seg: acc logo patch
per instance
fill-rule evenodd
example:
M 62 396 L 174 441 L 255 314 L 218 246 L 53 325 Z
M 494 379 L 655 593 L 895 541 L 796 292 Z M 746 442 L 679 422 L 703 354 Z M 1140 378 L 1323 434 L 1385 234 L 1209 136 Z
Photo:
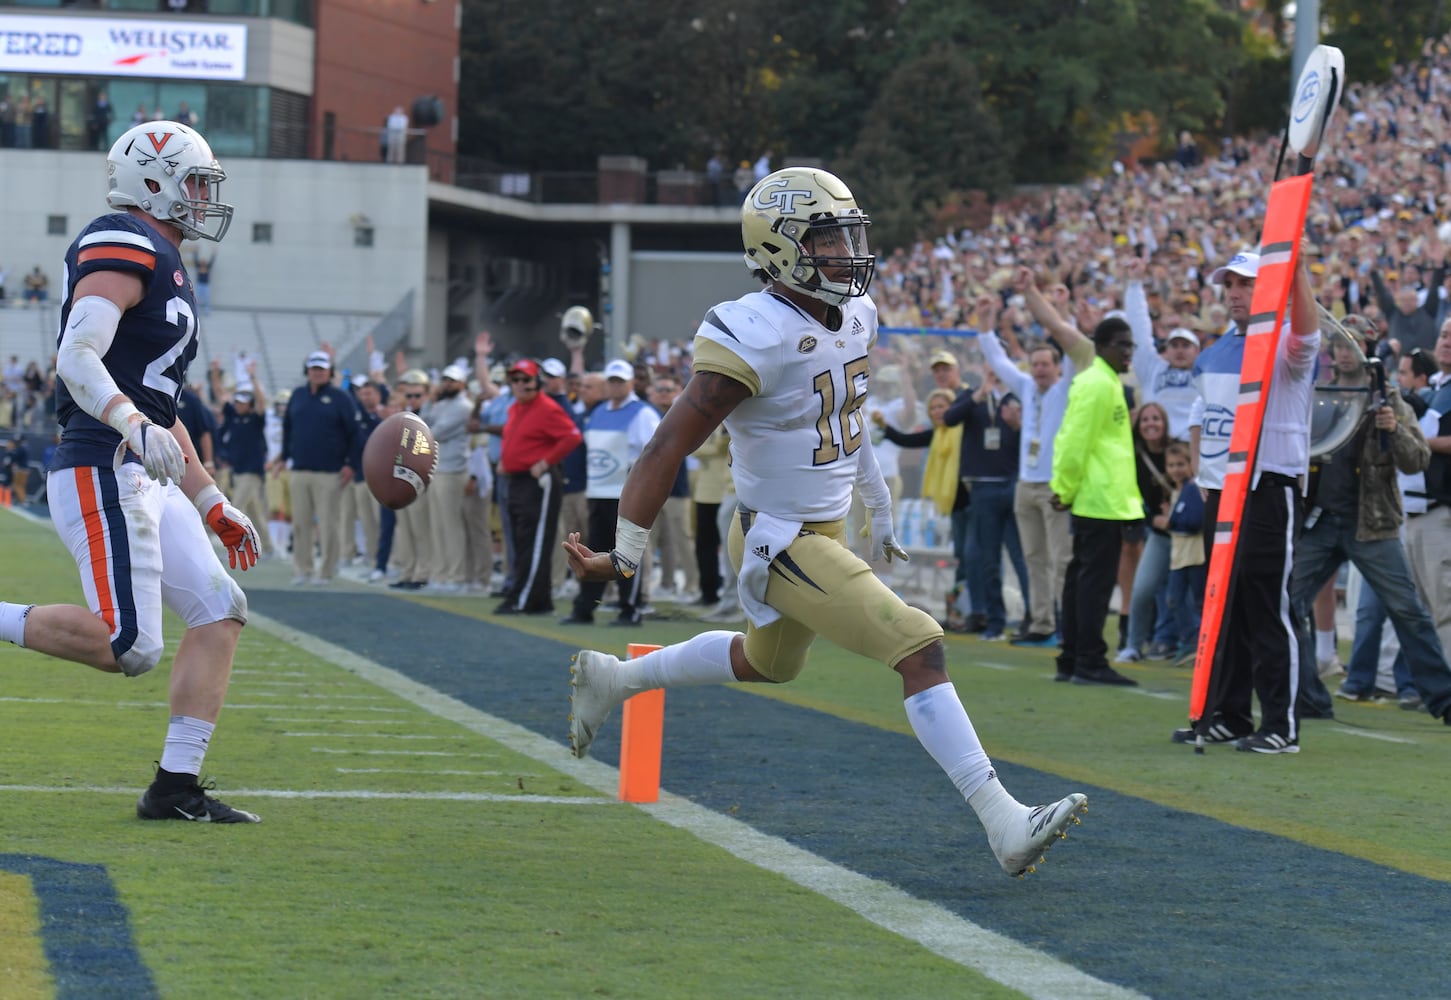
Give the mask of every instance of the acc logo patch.
M 811 335 L 804 335 L 798 343 L 797 348 L 798 352 L 804 354 L 808 354 L 815 350 L 818 343 L 816 338 Z
M 173 279 L 178 288 L 184 286 L 185 280 L 182 271 L 179 269 L 175 271 L 174 270 Z

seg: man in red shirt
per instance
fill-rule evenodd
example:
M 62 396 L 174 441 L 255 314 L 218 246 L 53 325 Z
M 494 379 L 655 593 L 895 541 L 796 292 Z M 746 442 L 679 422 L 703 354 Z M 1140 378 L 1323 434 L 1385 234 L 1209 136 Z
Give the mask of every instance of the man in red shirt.
M 514 550 L 520 563 L 512 586 L 494 612 L 498 614 L 552 614 L 551 565 L 562 498 L 563 479 L 559 463 L 582 442 L 582 435 L 571 416 L 557 402 L 542 392 L 542 371 L 535 361 L 523 358 L 510 366 L 507 375 L 514 401 L 509 408 L 502 434 L 499 474 L 509 477 L 507 503 Z

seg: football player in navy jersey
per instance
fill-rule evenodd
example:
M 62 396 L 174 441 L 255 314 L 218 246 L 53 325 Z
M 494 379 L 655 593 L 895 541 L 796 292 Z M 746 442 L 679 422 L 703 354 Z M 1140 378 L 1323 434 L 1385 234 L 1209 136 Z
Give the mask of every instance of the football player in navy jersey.
M 175 654 L 170 683 L 170 722 L 155 779 L 136 804 L 139 817 L 225 823 L 258 822 L 257 816 L 214 799 L 200 781 L 202 762 L 225 697 L 248 602 L 215 553 L 204 529 L 209 526 L 222 541 L 233 567 L 249 568 L 258 558 L 259 539 L 252 522 L 219 491 L 177 415 L 177 399 L 197 350 L 194 293 L 178 251 L 183 239 L 222 239 L 234 210 L 218 199 L 224 173 L 200 133 L 173 121 L 149 121 L 122 134 L 108 153 L 109 205 L 115 211 L 90 221 L 66 253 L 57 365 L 57 417 L 64 430 L 49 469 L 48 498 L 53 522 L 77 562 L 88 606 L 0 604 L 0 639 L 112 673 L 138 676 L 154 667 L 163 653 L 162 609 L 169 606 L 188 626 Z

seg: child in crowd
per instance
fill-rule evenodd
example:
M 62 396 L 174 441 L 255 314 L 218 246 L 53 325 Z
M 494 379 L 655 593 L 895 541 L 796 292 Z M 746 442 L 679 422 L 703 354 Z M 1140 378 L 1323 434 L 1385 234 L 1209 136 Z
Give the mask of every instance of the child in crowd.
M 1155 526 L 1169 531 L 1171 551 L 1167 599 L 1179 646 L 1175 658 L 1177 663 L 1194 656 L 1201 619 L 1201 608 L 1207 569 L 1202 530 L 1204 507 L 1202 495 L 1192 476 L 1189 447 L 1175 440 L 1166 447 L 1166 474 L 1175 487 L 1166 512 L 1155 518 Z

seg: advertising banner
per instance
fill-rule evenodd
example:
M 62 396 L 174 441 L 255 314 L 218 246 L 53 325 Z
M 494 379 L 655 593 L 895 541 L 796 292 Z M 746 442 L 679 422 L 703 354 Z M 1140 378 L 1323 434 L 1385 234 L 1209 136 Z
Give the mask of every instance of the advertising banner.
M 245 78 L 247 27 L 241 24 L 194 20 L 130 19 L 0 14 L 0 72 L 75 76 L 134 77 L 241 81 Z

